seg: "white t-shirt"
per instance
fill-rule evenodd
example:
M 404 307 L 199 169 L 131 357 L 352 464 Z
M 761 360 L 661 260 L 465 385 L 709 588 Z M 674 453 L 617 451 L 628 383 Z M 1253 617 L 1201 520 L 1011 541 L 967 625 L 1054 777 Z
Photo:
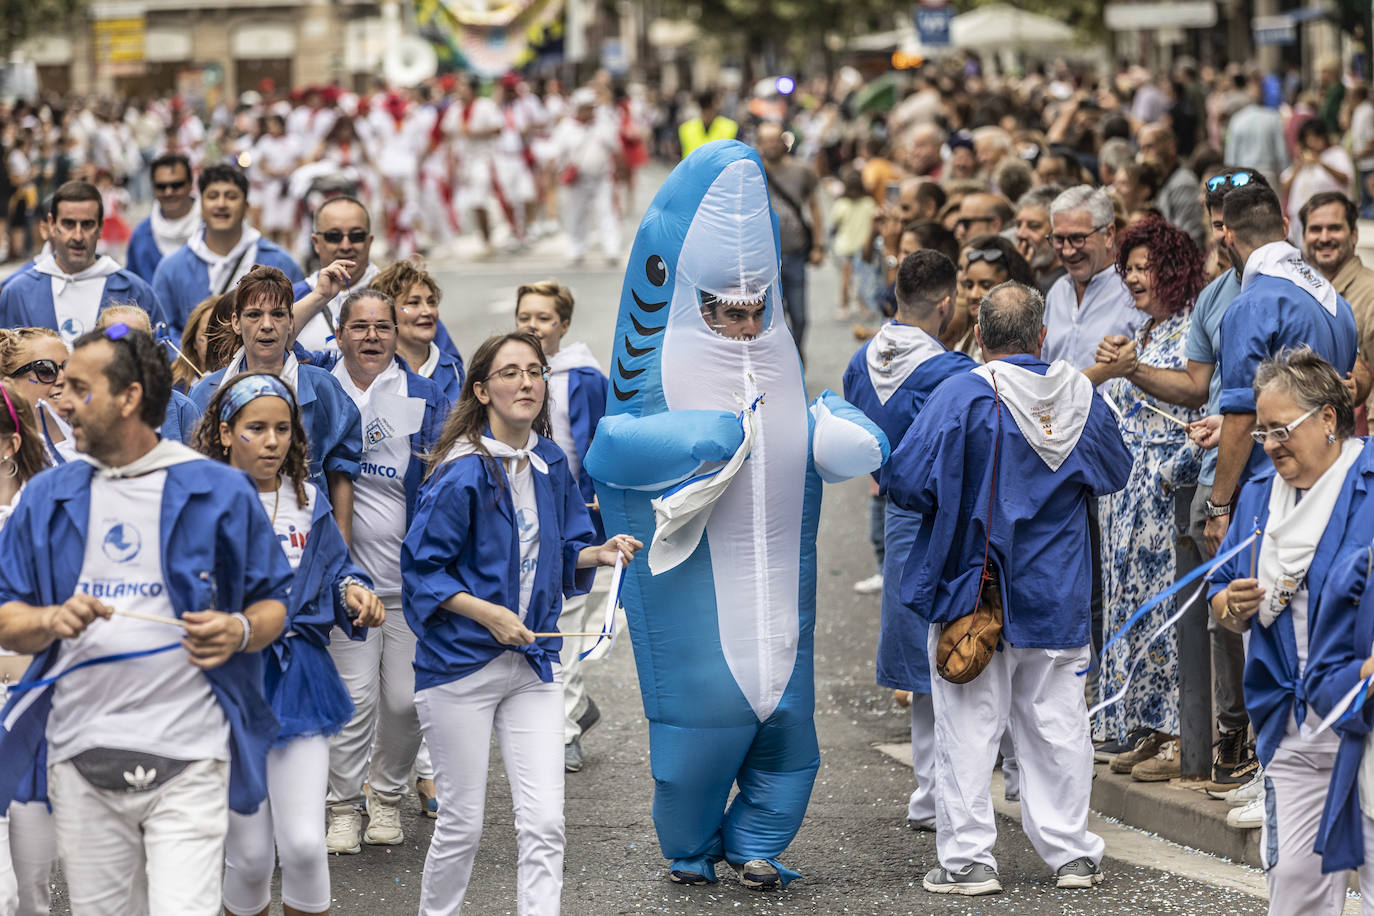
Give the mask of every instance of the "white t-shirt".
M 574 480 L 578 479 L 580 468 L 580 460 L 571 428 L 568 399 L 569 389 L 569 371 L 556 369 L 551 372 L 548 384 L 548 393 L 550 405 L 550 424 L 553 441 L 561 448 L 567 457 L 569 470 Z
M 258 496 L 275 532 L 293 572 L 299 568 L 308 537 L 311 530 L 317 490 L 313 484 L 305 482 L 307 501 L 305 506 L 299 506 L 293 485 L 289 479 L 283 478 L 279 489 L 274 492 L 259 492 Z
M 352 551 L 354 559 L 373 578 L 375 594 L 383 598 L 400 596 L 401 590 L 400 553 L 406 531 L 406 509 L 405 476 L 411 457 L 409 435 L 419 429 L 418 422 L 410 423 L 412 417 L 399 417 L 398 404 L 413 406 L 405 374 L 394 364 L 374 380 L 365 392 L 357 387 L 341 360 L 332 371 L 347 394 L 352 397 L 362 416 L 364 448 L 359 476 L 355 482 Z M 423 418 L 423 404 L 421 400 L 418 417 Z
M 1290 714 L 1284 740 L 1285 744 L 1307 752 L 1335 754 L 1339 748 L 1339 738 L 1334 731 L 1328 730 L 1317 735 L 1312 734 L 1320 722 L 1320 718 L 1310 709 L 1302 725 L 1298 725 L 1294 716 Z M 1298 659 L 1298 672 L 1300 677 L 1305 670 L 1308 658 L 1308 629 L 1309 593 L 1305 585 L 1291 599 L 1287 613 L 1291 616 L 1291 622 L 1294 628 L 1295 643 Z
M 519 569 L 520 583 L 518 616 L 524 618 L 528 610 L 534 584 L 539 554 L 539 522 L 532 468 L 527 460 L 524 469 L 509 475 L 516 528 L 520 547 L 520 564 Z
M 1351 125 L 1350 129 L 1352 148 L 1356 153 L 1370 146 L 1374 141 L 1374 102 L 1367 100 L 1354 107 L 1351 117 Z M 1374 156 L 1364 156 L 1356 159 L 1357 168 L 1362 172 L 1374 170 Z
M 157 655 L 91 666 L 71 673 L 55 684 L 47 730 L 50 764 L 98 747 L 135 751 L 185 760 L 229 759 L 229 725 L 205 675 L 190 663 L 184 650 L 179 649 Z M 97 475 L 92 478 L 88 537 L 77 589 L 117 608 L 167 618 L 176 618 L 163 576 L 160 537 L 160 516 L 166 471 L 161 469 L 139 477 L 110 479 Z M 62 642 L 56 663 L 58 671 L 95 657 L 157 648 L 180 640 L 180 630 L 170 626 L 119 616 L 95 622 L 81 636 Z
M 297 341 L 306 349 L 313 352 L 339 352 L 339 347 L 334 334 L 330 329 L 331 325 L 337 328 L 342 302 L 352 291 L 366 289 L 381 270 L 373 264 L 369 263 L 357 286 L 339 293 L 325 305 L 323 309 L 309 320 L 297 336 Z M 305 279 L 312 291 L 318 283 L 319 270 Z M 324 317 L 324 309 L 329 310 L 329 320 Z

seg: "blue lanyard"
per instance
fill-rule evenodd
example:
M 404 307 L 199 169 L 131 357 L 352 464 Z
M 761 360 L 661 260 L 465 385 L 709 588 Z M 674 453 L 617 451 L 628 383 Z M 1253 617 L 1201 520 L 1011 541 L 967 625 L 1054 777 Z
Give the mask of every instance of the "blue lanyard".
M 96 665 L 124 661 L 157 655 L 183 647 L 182 643 L 178 642 L 150 649 L 113 654 L 90 659 L 72 666 L 55 675 L 35 681 L 18 683 L 9 687 L 11 694 L 51 686 L 64 677 L 80 669 Z

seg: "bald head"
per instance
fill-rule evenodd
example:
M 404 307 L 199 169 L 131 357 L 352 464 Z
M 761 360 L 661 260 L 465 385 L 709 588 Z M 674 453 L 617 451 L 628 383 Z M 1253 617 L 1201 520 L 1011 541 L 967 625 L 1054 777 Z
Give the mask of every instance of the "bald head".
M 764 160 L 771 163 L 776 163 L 785 157 L 787 150 L 783 137 L 783 131 L 781 125 L 775 122 L 765 122 L 758 126 L 756 134 L 757 149 Z
M 1178 162 L 1176 138 L 1171 128 L 1163 125 L 1150 125 L 1142 128 L 1138 140 L 1140 158 L 1145 161 L 1152 161 L 1162 166 L 1166 176 L 1174 171 Z
M 910 133 L 908 154 L 909 164 L 913 172 L 919 176 L 930 175 L 941 163 L 941 149 L 945 140 L 944 132 L 936 125 L 928 123 L 916 126 Z
M 961 199 L 955 229 L 956 238 L 961 245 L 974 236 L 1000 233 L 1013 219 L 1013 209 L 1007 200 L 1000 195 L 986 192 L 969 193 Z

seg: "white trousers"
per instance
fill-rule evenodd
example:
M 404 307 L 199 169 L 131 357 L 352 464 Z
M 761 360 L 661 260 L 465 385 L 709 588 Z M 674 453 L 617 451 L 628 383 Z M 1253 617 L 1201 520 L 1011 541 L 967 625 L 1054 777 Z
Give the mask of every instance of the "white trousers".
M 1093 753 L 1082 681 L 1073 673 L 1086 665 L 1091 647 L 1066 650 L 1020 649 L 1004 645 L 975 680 L 963 685 L 952 684 L 931 671 L 935 725 L 937 850 L 940 864 L 953 872 L 977 862 L 997 868 L 993 850 L 997 832 L 989 785 L 1004 730 L 1009 731 L 1017 756 L 1023 828 L 1037 853 L 1053 871 L 1082 856 L 1098 864 L 1104 852 L 1104 841 L 1086 829 L 1093 771 Z M 935 658 L 940 626 L 932 625 L 929 638 L 930 656 Z
M 562 689 L 557 668 L 554 683 L 543 683 L 521 654 L 506 651 L 478 671 L 456 681 L 419 691 L 415 701 L 435 765 L 439 810 L 422 877 L 420 916 L 460 914 L 482 832 L 491 734 L 495 732 L 512 793 L 518 849 L 517 882 L 517 911 L 520 916 L 557 916 L 560 909 L 565 844 Z
M 614 207 L 612 178 L 608 175 L 603 178 L 580 180 L 564 188 L 565 196 L 562 209 L 566 230 L 569 236 L 568 249 L 570 257 L 577 259 L 585 254 L 593 226 L 595 226 L 603 255 L 608 258 L 620 257 L 620 234 L 619 217 Z
M 253 815 L 244 816 L 230 811 L 226 848 L 223 898 L 225 909 L 236 916 L 253 916 L 270 906 L 272 873 L 279 857 L 282 871 L 281 903 L 303 913 L 320 913 L 329 909 L 331 900 L 323 814 L 329 766 L 329 748 L 326 736 L 300 737 L 269 751 L 267 762 L 268 798 Z
M 49 798 L 55 816 L 58 848 L 66 876 L 73 916 L 128 916 L 142 912 L 154 916 L 218 916 L 221 904 L 221 881 L 228 816 L 229 762 L 206 760 L 193 762 L 159 789 L 135 793 L 106 791 L 92 787 L 68 760 L 49 766 Z
M 935 726 L 933 702 L 931 695 L 913 694 L 911 698 L 911 746 L 916 789 L 910 794 L 907 818 L 913 821 L 924 821 L 936 817 L 935 802 L 936 764 L 935 757 Z
M 15 910 L 0 909 L 0 913 L 14 913 L 18 916 L 49 916 L 51 900 L 51 881 L 58 857 L 55 821 L 46 804 L 41 802 L 13 803 L 9 811 L 8 830 L 0 829 L 0 834 L 9 844 L 8 855 L 4 856 L 5 866 L 12 861 L 16 895 Z
M 330 765 L 327 804 L 334 805 L 361 800 L 365 780 L 374 791 L 392 794 L 405 794 L 420 741 L 419 725 L 414 706 L 414 660 L 416 637 L 406 624 L 400 595 L 383 599 L 386 617 L 382 626 L 369 629 L 365 641 L 348 640 L 339 628 L 333 629 L 329 650 L 355 706 L 354 718 L 330 740 Z
M 1298 742 L 1285 736 L 1270 763 L 1264 769 L 1264 816 L 1260 841 L 1261 862 L 1265 869 L 1271 916 L 1338 916 L 1343 912 L 1348 876 L 1344 872 L 1322 875 L 1320 857 L 1313 850 L 1335 760 L 1335 754 L 1307 752 L 1295 746 Z
M 564 637 L 560 654 L 563 676 L 564 702 L 564 744 L 580 737 L 581 730 L 577 720 L 587 711 L 588 703 L 586 687 L 583 675 L 583 663 L 577 656 L 595 643 L 595 637 Z M 587 595 L 580 595 L 572 598 L 565 598 L 558 622 L 558 630 L 565 633 L 588 632 L 600 629 L 600 620 L 594 622 L 591 618 L 604 608 L 592 607 Z

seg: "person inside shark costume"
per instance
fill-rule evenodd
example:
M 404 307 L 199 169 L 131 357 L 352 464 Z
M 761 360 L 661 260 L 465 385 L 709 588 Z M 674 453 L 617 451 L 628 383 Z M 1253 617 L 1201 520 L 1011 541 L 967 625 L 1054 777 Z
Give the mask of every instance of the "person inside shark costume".
M 830 390 L 808 404 L 800 363 L 781 311 L 777 226 L 758 154 L 734 140 L 703 145 L 675 168 L 650 205 L 634 241 L 618 319 L 607 409 L 586 458 L 606 524 L 651 542 L 647 555 L 627 567 L 621 596 L 629 619 L 646 717 L 650 720 L 651 765 L 656 784 L 653 817 L 672 881 L 685 884 L 713 883 L 717 861 L 729 861 L 747 888 L 773 888 L 798 876 L 777 861 L 800 827 L 820 760 L 814 724 L 813 645 L 816 578 L 815 540 L 822 482 L 866 475 L 884 464 L 890 447 L 881 429 Z

